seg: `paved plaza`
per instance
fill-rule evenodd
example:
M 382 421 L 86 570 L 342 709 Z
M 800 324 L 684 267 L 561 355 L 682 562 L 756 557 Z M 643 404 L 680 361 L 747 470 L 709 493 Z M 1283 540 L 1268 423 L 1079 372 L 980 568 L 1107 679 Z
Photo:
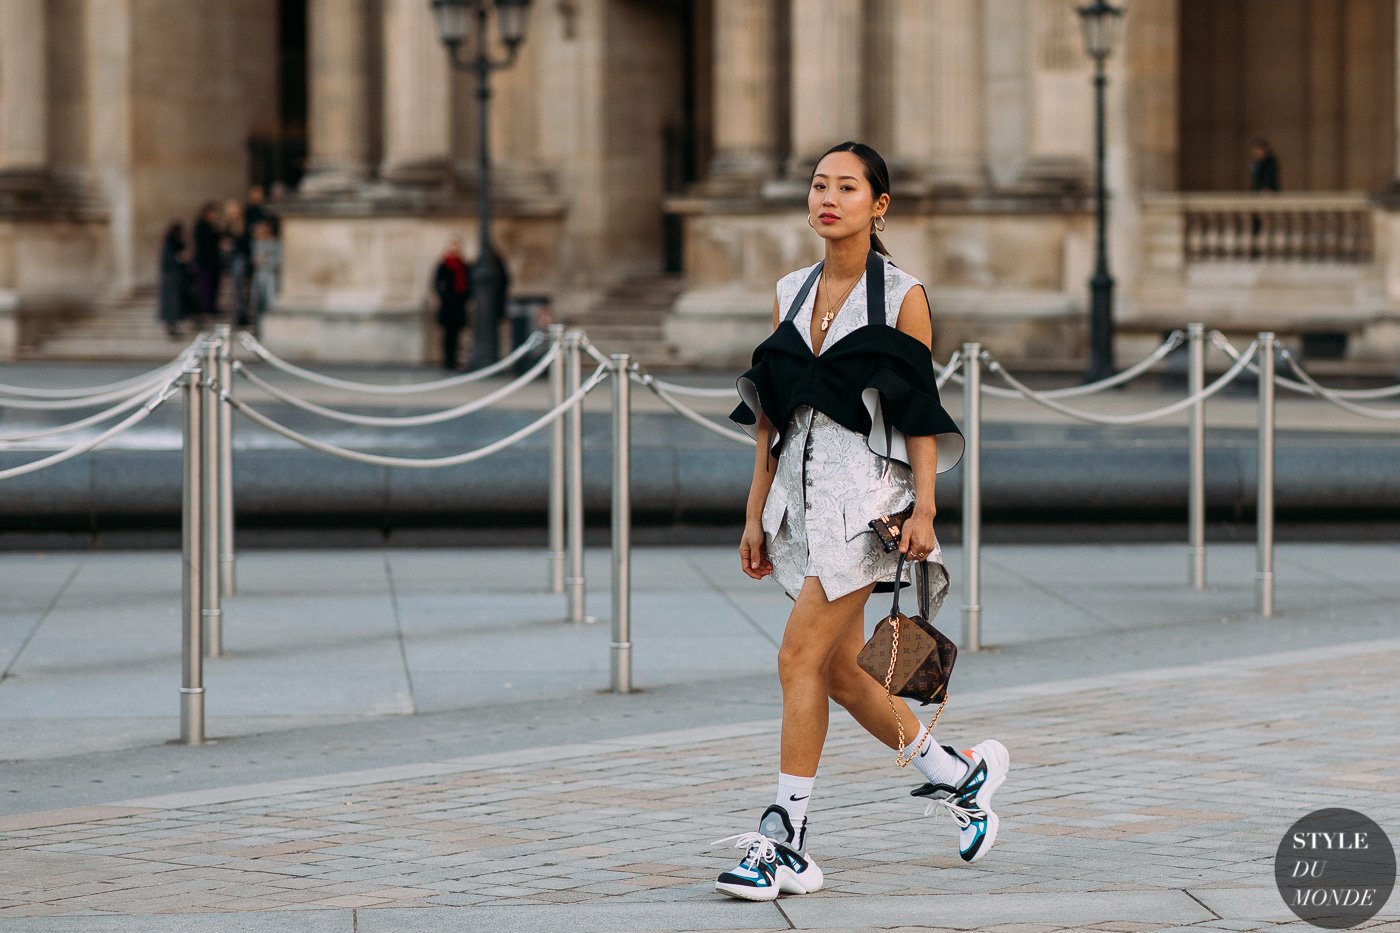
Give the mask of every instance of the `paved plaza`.
M 1212 546 L 1208 591 L 1186 587 L 1184 546 L 992 546 L 984 557 L 985 652 L 962 657 L 939 737 L 962 746 L 995 735 L 1012 750 L 1012 774 L 996 800 L 1003 830 L 993 853 L 973 867 L 957 859 L 955 826 L 906 796 L 916 780 L 842 714 L 835 716 L 811 811 L 811 848 L 829 878 L 822 893 L 753 905 L 716 896 L 712 878 L 739 854 L 709 843 L 748 828 L 772 797 L 778 698 L 773 665 L 787 599 L 738 575 L 730 548 L 645 548 L 636 553 L 634 603 L 637 695 L 608 695 L 607 553 L 589 552 L 591 625 L 566 626 L 562 597 L 546 593 L 540 552 L 472 550 L 246 552 L 240 558 L 238 595 L 226 603 L 226 655 L 207 662 L 210 745 L 194 749 L 167 743 L 178 735 L 178 554 L 0 554 L 0 931 L 318 931 L 555 930 L 586 931 L 958 929 L 1009 931 L 1309 928 L 1287 911 L 1273 883 L 1273 851 L 1292 822 L 1314 809 L 1344 805 L 1368 814 L 1400 842 L 1400 685 L 1400 585 L 1392 545 L 1280 546 L 1277 618 L 1254 616 L 1251 548 Z M 958 634 L 960 595 L 955 586 L 939 623 Z M 1366 929 L 1400 929 L 1395 899 Z

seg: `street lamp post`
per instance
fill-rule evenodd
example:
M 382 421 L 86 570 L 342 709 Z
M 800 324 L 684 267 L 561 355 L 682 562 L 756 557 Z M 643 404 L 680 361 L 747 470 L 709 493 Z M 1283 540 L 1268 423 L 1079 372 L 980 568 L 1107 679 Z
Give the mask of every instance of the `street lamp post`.
M 1106 62 L 1116 46 L 1121 32 L 1124 10 L 1103 0 L 1095 0 L 1077 10 L 1081 19 L 1086 50 L 1094 62 L 1095 113 L 1096 237 L 1095 267 L 1090 283 L 1090 362 L 1085 381 L 1092 382 L 1107 378 L 1115 373 L 1113 340 L 1114 336 L 1113 305 L 1114 281 L 1109 271 L 1107 251 L 1107 213 L 1105 169 L 1105 114 Z
M 496 361 L 498 353 L 499 308 L 503 281 L 494 256 L 492 231 L 491 167 L 489 132 L 490 79 L 492 72 L 513 65 L 524 36 L 526 15 L 530 0 L 429 0 L 437 21 L 440 38 L 454 68 L 474 72 L 476 76 L 479 126 L 478 139 L 478 256 L 471 269 L 471 284 L 476 307 L 473 348 L 467 365 L 469 369 L 481 368 Z M 507 49 L 505 59 L 494 59 L 489 53 L 487 19 L 494 8 L 500 39 Z M 475 50 L 469 55 L 462 52 L 475 18 Z

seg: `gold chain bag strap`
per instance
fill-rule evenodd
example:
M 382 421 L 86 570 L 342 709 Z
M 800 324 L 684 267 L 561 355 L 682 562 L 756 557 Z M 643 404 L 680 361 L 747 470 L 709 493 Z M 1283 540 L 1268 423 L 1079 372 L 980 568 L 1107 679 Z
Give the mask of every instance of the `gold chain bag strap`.
M 890 614 L 876 625 L 874 632 L 856 657 L 859 666 L 884 686 L 888 703 L 895 717 L 901 751 L 896 758 L 897 766 L 906 767 L 920 749 L 907 747 L 902 721 L 895 706 L 894 696 L 916 699 L 925 705 L 938 701 L 939 705 L 926 727 L 930 735 L 947 703 L 947 686 L 957 655 L 957 646 L 928 621 L 930 588 L 927 567 L 921 561 L 913 567 L 921 611 L 911 618 L 899 612 L 899 594 L 905 555 L 901 554 L 897 564 L 893 602 Z

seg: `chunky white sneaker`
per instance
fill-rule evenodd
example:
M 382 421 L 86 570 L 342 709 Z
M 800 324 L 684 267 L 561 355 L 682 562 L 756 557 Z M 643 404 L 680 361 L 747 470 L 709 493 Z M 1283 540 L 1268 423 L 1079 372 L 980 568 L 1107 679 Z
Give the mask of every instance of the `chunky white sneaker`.
M 996 840 L 1000 821 L 991 807 L 991 798 L 1007 777 L 1010 762 L 1009 751 L 998 741 L 991 738 L 961 752 L 944 745 L 945 750 L 966 762 L 968 771 L 956 786 L 939 783 L 926 783 L 913 791 L 910 795 L 930 798 L 925 817 L 941 809 L 952 816 L 959 826 L 959 848 L 961 857 L 971 864 L 987 854 Z
M 801 849 L 805 840 L 806 820 L 800 829 L 795 830 L 785 809 L 774 803 L 763 815 L 757 832 L 744 833 L 718 840 L 714 846 L 734 840 L 736 848 L 745 849 L 745 855 L 736 867 L 720 874 L 716 882 L 716 890 L 729 896 L 752 901 L 772 901 L 781 893 L 792 894 L 812 893 L 820 889 L 823 883 L 823 872 Z

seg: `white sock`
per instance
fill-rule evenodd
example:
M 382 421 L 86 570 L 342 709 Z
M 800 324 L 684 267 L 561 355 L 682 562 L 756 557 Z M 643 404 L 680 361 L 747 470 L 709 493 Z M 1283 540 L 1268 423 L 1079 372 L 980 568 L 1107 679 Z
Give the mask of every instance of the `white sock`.
M 922 727 L 912 746 L 921 750 L 915 754 L 912 763 L 929 782 L 956 786 L 966 774 L 968 769 L 966 763 L 959 757 L 948 752 L 931 737 L 926 727 Z
M 803 825 L 816 777 L 801 777 L 779 772 L 776 804 L 784 808 L 788 814 L 795 834 L 800 837 Z

